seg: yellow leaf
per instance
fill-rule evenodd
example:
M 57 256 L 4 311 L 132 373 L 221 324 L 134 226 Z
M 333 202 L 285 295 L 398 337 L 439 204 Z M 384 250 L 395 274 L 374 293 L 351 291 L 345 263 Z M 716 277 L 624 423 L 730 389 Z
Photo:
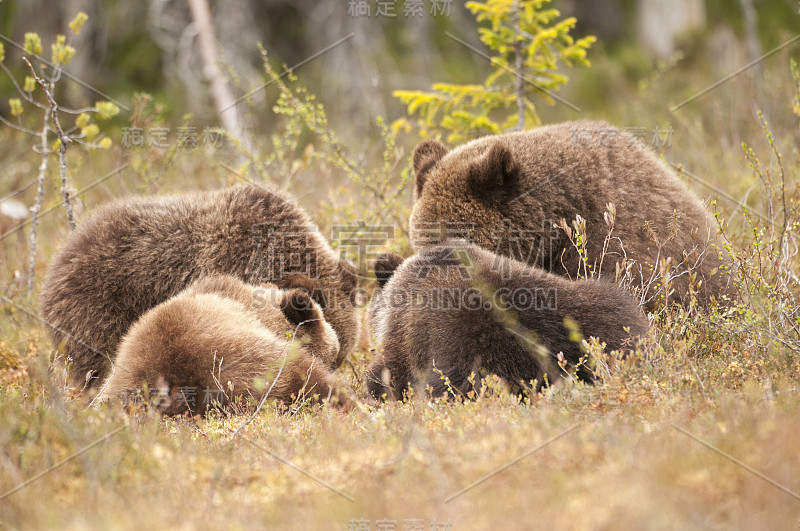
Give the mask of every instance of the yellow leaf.
M 82 11 L 80 11 L 73 20 L 69 24 L 70 29 L 75 35 L 79 34 L 84 23 L 88 20 L 88 16 Z
M 18 117 L 23 113 L 23 109 L 22 104 L 20 99 L 16 98 L 11 98 L 13 99 L 9 99 L 10 113 L 11 111 L 12 116 Z
M 107 119 L 113 117 L 119 113 L 119 107 L 115 104 L 111 102 L 107 101 L 99 101 L 94 104 L 100 119 Z
M 42 45 L 41 39 L 37 33 L 33 32 L 29 32 L 25 34 L 25 43 L 24 48 L 26 53 L 30 54 L 37 55 L 41 54 L 43 50 Z
M 66 39 L 64 35 L 58 35 L 55 43 L 51 45 L 52 55 L 52 61 L 57 64 L 67 65 L 75 53 L 75 48 L 66 44 Z
M 90 115 L 88 113 L 84 112 L 78 116 L 75 123 L 78 128 L 84 128 L 90 123 L 91 119 Z
M 89 140 L 91 140 L 97 136 L 100 132 L 99 127 L 95 124 L 90 124 L 83 128 L 81 128 L 81 132 L 83 136 L 84 136 Z
M 23 88 L 24 91 L 29 93 L 34 91 L 36 87 L 36 82 L 34 78 L 26 75 L 24 83 Z

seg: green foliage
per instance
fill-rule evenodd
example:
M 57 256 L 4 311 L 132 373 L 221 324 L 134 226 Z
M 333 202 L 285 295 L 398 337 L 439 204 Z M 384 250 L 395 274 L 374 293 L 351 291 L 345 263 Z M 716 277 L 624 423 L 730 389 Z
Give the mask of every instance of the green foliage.
M 26 53 L 34 55 L 38 55 L 42 53 L 43 49 L 41 39 L 37 33 L 29 32 L 24 34 L 25 41 L 24 48 Z
M 278 89 L 278 98 L 272 110 L 278 118 L 277 132 L 272 135 L 265 153 L 250 152 L 243 146 L 237 146 L 248 160 L 241 173 L 254 171 L 266 180 L 274 180 L 276 176 L 290 178 L 305 170 L 313 170 L 316 180 L 330 182 L 329 200 L 316 220 L 324 226 L 340 224 L 345 220 L 354 227 L 348 230 L 349 236 L 333 241 L 333 245 L 356 246 L 363 236 L 360 226 L 366 230 L 377 225 L 392 224 L 397 230 L 396 236 L 402 249 L 407 246 L 408 225 L 408 213 L 403 206 L 411 173 L 410 161 L 404 160 L 405 166 L 400 166 L 401 154 L 396 145 L 398 131 L 387 126 L 382 118 L 377 119 L 378 125 L 382 132 L 379 148 L 382 165 L 371 172 L 365 168 L 363 161 L 353 155 L 329 124 L 326 111 L 315 95 L 302 86 L 291 71 L 279 72 L 270 64 L 265 51 L 261 48 L 266 72 L 271 84 Z M 361 265 L 359 273 L 366 276 L 365 261 L 350 256 Z M 337 204 L 340 196 L 347 196 L 346 204 Z M 333 185 L 334 181 L 345 182 L 339 187 Z
M 745 207 L 743 212 L 750 235 L 743 245 L 729 246 L 728 251 L 735 260 L 738 284 L 741 292 L 747 297 L 748 305 L 739 310 L 762 333 L 764 338 L 797 352 L 800 348 L 800 296 L 797 277 L 800 235 L 800 189 L 796 186 L 798 175 L 791 173 L 798 171 L 800 161 L 795 160 L 792 165 L 786 165 L 763 115 L 759 112 L 764 134 L 771 151 L 771 161 L 768 167 L 762 164 L 751 147 L 743 143 L 745 155 L 762 189 L 762 213 L 759 217 Z
M 63 117 L 57 122 L 49 123 L 52 118 L 52 108 L 56 103 L 54 97 L 56 84 L 60 81 L 62 67 L 70 63 L 77 51 L 70 43 L 73 36 L 78 34 L 89 17 L 81 11 L 69 25 L 72 32 L 70 36 L 58 35 L 51 45 L 51 66 L 40 64 L 37 57 L 27 57 L 31 75 L 25 76 L 21 87 L 15 80 L 10 69 L 4 63 L 4 50 L 0 44 L 0 67 L 10 78 L 21 98 L 9 98 L 10 114 L 19 121 L 15 125 L 0 117 L 0 121 L 11 127 L 39 136 L 41 133 L 34 128 L 43 121 L 47 122 L 46 132 L 57 137 L 49 148 L 45 147 L 44 152 L 48 149 L 60 149 L 67 143 L 74 142 L 88 148 L 109 148 L 112 141 L 106 137 L 101 137 L 101 128 L 91 122 L 93 115 L 102 120 L 108 119 L 120 113 L 117 104 L 106 101 L 99 101 L 92 107 L 78 111 L 59 106 L 57 114 L 78 115 L 75 124 L 80 132 L 76 134 L 71 132 L 65 132 L 60 123 Z M 43 50 L 42 40 L 36 32 L 27 32 L 25 36 L 24 51 L 30 56 L 39 56 Z M 27 106 L 42 113 L 31 113 L 31 121 L 21 120 Z M 38 85 L 44 88 L 38 98 L 33 94 Z
M 95 103 L 95 108 L 99 119 L 105 120 L 117 115 L 119 112 L 119 107 L 115 104 L 111 102 L 105 101 L 99 101 Z
M 111 145 L 111 139 L 102 136 L 98 125 L 91 123 L 92 114 L 104 119 L 118 114 L 119 110 L 115 104 L 108 102 L 97 102 L 95 107 L 84 109 L 72 109 L 59 105 L 56 99 L 56 88 L 61 79 L 62 68 L 72 60 L 76 52 L 70 41 L 80 30 L 87 19 L 86 14 L 80 13 L 70 24 L 71 36 L 58 35 L 51 45 L 52 56 L 50 65 L 40 57 L 43 49 L 42 41 L 37 33 L 29 32 L 25 34 L 24 50 L 26 55 L 23 60 L 30 72 L 21 86 L 8 66 L 0 61 L 0 69 L 7 75 L 20 97 L 8 99 L 11 117 L 16 118 L 16 123 L 0 115 L 0 123 L 22 133 L 33 136 L 37 139 L 36 149 L 42 159 L 38 167 L 37 194 L 32 210 L 32 217 L 30 225 L 28 276 L 28 294 L 34 290 L 37 233 L 40 211 L 43 205 L 50 154 L 57 154 L 62 198 L 70 228 L 75 228 L 75 216 L 72 197 L 73 191 L 68 178 L 66 153 L 68 144 L 75 143 L 90 149 L 108 149 Z M 66 124 L 65 115 L 77 116 L 75 121 L 79 134 Z M 26 106 L 34 111 L 23 116 Z M 0 59 L 4 59 L 4 53 L 0 48 Z M 42 89 L 34 93 L 37 86 Z
M 23 113 L 23 107 L 20 98 L 10 98 L 9 101 L 10 113 L 15 117 L 20 117 Z
M 52 53 L 52 62 L 57 65 L 67 65 L 75 54 L 75 48 L 66 44 L 66 37 L 63 35 L 58 35 L 55 43 L 51 45 Z
M 450 142 L 462 141 L 487 133 L 497 133 L 514 128 L 520 129 L 533 127 L 541 123 L 534 99 L 539 98 L 552 105 L 555 99 L 552 93 L 567 82 L 567 77 L 557 71 L 560 63 L 570 66 L 574 64 L 589 65 L 586 55 L 588 49 L 596 39 L 590 36 L 575 40 L 570 34 L 576 23 L 575 17 L 559 20 L 560 14 L 558 10 L 546 7 L 552 0 L 487 0 L 467 2 L 466 6 L 484 26 L 479 29 L 480 40 L 495 53 L 491 58 L 492 72 L 482 84 L 459 84 L 435 83 L 431 92 L 402 90 L 395 91 L 393 95 L 407 105 L 408 116 L 418 116 L 416 124 L 422 131 L 423 136 L 446 133 Z M 396 128 L 410 126 L 409 122 L 403 119 L 394 124 Z
M 83 26 L 88 19 L 87 14 L 81 11 L 76 16 L 69 24 L 70 29 L 73 34 L 78 35 L 80 32 Z
M 36 82 L 34 78 L 30 76 L 26 76 L 25 79 L 23 87 L 23 91 L 29 93 L 33 92 L 35 90 L 36 86 Z

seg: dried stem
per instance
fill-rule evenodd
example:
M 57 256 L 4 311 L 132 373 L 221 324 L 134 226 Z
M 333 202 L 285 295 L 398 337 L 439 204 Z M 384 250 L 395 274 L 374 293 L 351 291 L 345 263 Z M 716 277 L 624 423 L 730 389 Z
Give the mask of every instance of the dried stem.
M 59 108 L 53 94 L 53 83 L 47 83 L 41 78 L 37 74 L 29 60 L 25 57 L 22 58 L 29 67 L 36 82 L 41 87 L 47 98 L 49 105 L 50 120 L 52 121 L 53 129 L 59 140 L 59 165 L 61 184 L 61 192 L 68 220 L 71 230 L 74 230 L 76 226 L 67 178 L 66 157 L 66 144 L 72 140 L 66 135 L 61 127 L 58 115 Z M 43 137 L 43 149 L 46 149 L 46 143 L 47 139 Z
M 42 129 L 40 133 L 41 145 L 41 160 L 37 182 L 37 193 L 34 205 L 32 209 L 32 221 L 30 234 L 29 251 L 28 278 L 28 293 L 29 295 L 33 292 L 37 242 L 36 238 L 39 213 L 41 209 L 44 193 L 44 187 L 48 163 L 48 157 L 50 152 L 47 146 L 47 139 L 49 131 L 49 118 L 45 113 Z

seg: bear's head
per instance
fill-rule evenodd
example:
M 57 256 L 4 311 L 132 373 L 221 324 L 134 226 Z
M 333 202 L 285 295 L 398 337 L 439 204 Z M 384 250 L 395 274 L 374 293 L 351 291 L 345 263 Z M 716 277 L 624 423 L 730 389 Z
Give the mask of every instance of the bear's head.
M 287 290 L 278 290 L 278 306 L 289 325 L 288 329 L 276 325 L 276 330 L 283 329 L 290 341 L 297 341 L 307 352 L 323 361 L 330 367 L 334 369 L 339 366 L 340 343 L 336 333 L 332 327 L 325 319 L 321 308 L 305 290 L 295 288 Z
M 344 361 L 360 332 L 360 314 L 357 307 L 357 276 L 354 268 L 349 262 L 341 261 L 338 267 L 338 281 L 334 280 L 324 282 L 301 273 L 288 274 L 284 278 L 283 287 L 288 290 L 298 290 L 306 293 L 315 304 L 316 308 L 323 312 L 325 320 L 342 333 L 346 337 L 339 337 L 340 347 L 338 354 L 332 365 L 334 369 L 340 366 Z
M 292 338 L 307 351 L 322 360 L 329 366 L 335 369 L 341 362 L 340 342 L 336 333 L 324 315 L 320 304 L 315 300 L 315 296 L 322 297 L 320 284 L 304 275 L 296 275 L 293 287 L 283 289 L 271 283 L 263 283 L 259 285 L 250 285 L 231 275 L 212 275 L 199 279 L 183 292 L 184 296 L 212 294 L 239 302 L 250 312 L 254 314 L 266 328 L 284 338 Z
M 441 142 L 434 140 L 425 140 L 416 147 L 413 156 L 416 190 L 416 200 L 410 220 L 412 245 L 416 249 L 440 243 L 450 238 L 461 238 L 470 240 L 482 247 L 499 252 L 496 248 L 512 216 L 510 211 L 514 208 L 514 200 L 520 193 L 520 168 L 508 146 L 499 140 L 474 146 L 469 149 L 450 153 Z

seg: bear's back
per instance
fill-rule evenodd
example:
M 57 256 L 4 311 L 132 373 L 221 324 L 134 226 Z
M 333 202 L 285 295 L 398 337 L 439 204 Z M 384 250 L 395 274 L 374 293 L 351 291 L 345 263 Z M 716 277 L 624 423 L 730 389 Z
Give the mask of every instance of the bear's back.
M 491 352 L 526 349 L 530 346 L 519 342 L 526 330 L 534 331 L 540 343 L 552 354 L 576 350 L 574 344 L 565 342 L 564 318 L 569 318 L 580 324 L 583 337 L 595 336 L 606 342 L 610 351 L 623 348 L 628 337 L 643 335 L 649 327 L 648 320 L 630 294 L 611 283 L 596 281 L 572 281 L 506 257 L 498 256 L 475 245 L 448 241 L 445 245 L 425 248 L 399 266 L 380 293 L 370 316 L 377 334 L 389 347 L 408 351 L 414 365 L 422 365 L 428 355 L 446 351 L 457 352 L 470 350 L 491 356 Z

